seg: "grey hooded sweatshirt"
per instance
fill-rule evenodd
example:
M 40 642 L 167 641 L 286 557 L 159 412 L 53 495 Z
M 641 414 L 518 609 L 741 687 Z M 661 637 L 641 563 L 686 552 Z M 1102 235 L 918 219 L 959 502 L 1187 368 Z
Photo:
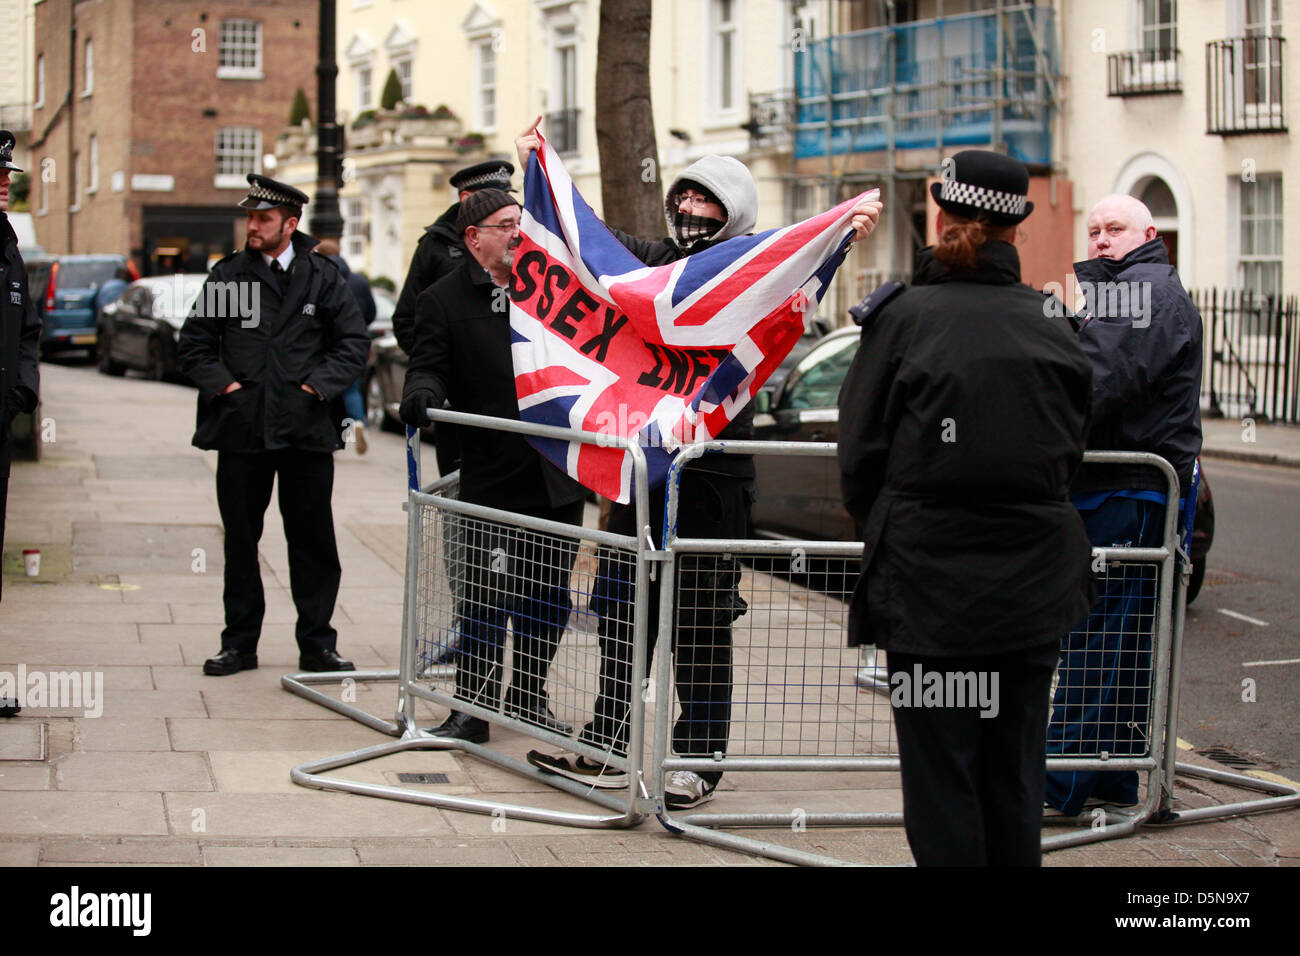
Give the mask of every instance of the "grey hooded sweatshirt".
M 670 236 L 674 236 L 675 196 L 681 192 L 684 180 L 699 183 L 715 195 L 727 214 L 726 224 L 712 236 L 684 245 L 674 237 L 657 240 L 646 240 L 631 236 L 616 229 L 611 230 L 617 239 L 646 265 L 655 266 L 671 263 L 731 238 L 751 233 L 756 222 L 757 190 L 752 175 L 744 164 L 732 157 L 709 154 L 691 165 L 671 182 L 665 197 L 665 216 Z M 755 473 L 751 456 L 707 454 L 688 465 L 688 469 L 723 473 L 751 479 Z M 718 437 L 739 440 L 754 438 L 752 403 L 746 405 Z

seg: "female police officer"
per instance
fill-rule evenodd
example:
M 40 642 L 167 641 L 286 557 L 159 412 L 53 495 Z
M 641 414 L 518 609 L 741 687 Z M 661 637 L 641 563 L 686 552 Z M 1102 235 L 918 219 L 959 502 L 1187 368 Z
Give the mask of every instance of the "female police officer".
M 1085 613 L 1089 544 L 1081 521 L 1067 495 L 1069 483 L 1082 458 L 1090 398 L 1090 367 L 1065 320 L 1046 316 L 1042 295 L 1021 284 L 1015 228 L 1032 210 L 1025 165 L 1001 154 L 971 150 L 954 155 L 932 193 L 938 205 L 938 244 L 919 253 L 912 283 L 868 300 L 860 348 L 841 392 L 839 456 L 846 507 L 864 529 L 866 550 L 851 609 L 850 643 L 878 645 L 888 652 L 891 694 L 901 759 L 905 826 L 918 865 L 1038 865 L 1049 688 L 1061 636 Z

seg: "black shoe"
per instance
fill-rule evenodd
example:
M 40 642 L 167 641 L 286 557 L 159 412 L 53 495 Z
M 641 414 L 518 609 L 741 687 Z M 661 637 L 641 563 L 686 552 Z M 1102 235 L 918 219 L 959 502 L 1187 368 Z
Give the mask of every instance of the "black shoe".
M 0 718 L 6 718 L 16 716 L 21 710 L 16 699 L 10 698 L 0 698 Z
M 224 676 L 236 673 L 242 670 L 258 669 L 258 659 L 255 653 L 241 652 L 234 649 L 223 649 L 218 655 L 205 661 L 203 667 L 203 674 L 210 676 Z
M 566 736 L 572 735 L 573 727 L 559 720 L 551 711 L 545 697 L 528 699 L 508 691 L 503 712 L 506 716 L 513 717 L 538 727 Z
M 471 743 L 479 744 L 488 743 L 490 736 L 490 730 L 489 725 L 485 720 L 471 717 L 460 712 L 453 711 L 444 723 L 435 728 L 429 728 L 426 732 L 434 736 L 458 739 Z
M 340 657 L 335 650 L 330 649 L 311 655 L 300 655 L 299 662 L 300 671 L 316 672 L 355 671 L 356 667 L 353 663 Z

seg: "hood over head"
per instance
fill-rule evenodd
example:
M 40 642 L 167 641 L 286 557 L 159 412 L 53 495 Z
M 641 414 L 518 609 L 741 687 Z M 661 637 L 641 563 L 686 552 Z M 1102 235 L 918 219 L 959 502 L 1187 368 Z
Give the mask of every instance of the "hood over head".
M 691 165 L 671 182 L 665 198 L 665 215 L 670 236 L 683 249 L 689 248 L 694 242 L 685 243 L 679 238 L 675 223 L 678 205 L 674 198 L 687 184 L 698 183 L 714 195 L 726 213 L 726 223 L 707 240 L 715 242 L 751 233 L 756 223 L 757 191 L 753 177 L 745 165 L 733 157 L 710 154 Z

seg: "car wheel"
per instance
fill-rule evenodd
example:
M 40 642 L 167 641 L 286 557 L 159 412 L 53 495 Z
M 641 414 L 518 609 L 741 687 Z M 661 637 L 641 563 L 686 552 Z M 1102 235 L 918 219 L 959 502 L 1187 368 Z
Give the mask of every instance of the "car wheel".
M 148 342 L 147 351 L 147 359 L 146 378 L 155 381 L 162 381 L 165 376 L 165 367 L 162 342 L 157 336 L 151 336 Z
M 111 358 L 111 341 L 102 328 L 97 335 L 96 351 L 98 370 L 103 374 L 114 376 L 122 376 L 126 371 L 125 367 Z
M 1203 583 L 1206 571 L 1206 562 L 1203 557 L 1201 560 L 1193 562 L 1188 586 L 1186 596 L 1186 604 L 1189 605 L 1195 600 L 1198 595 Z
M 368 427 L 389 432 L 403 432 L 401 424 L 391 417 L 385 407 L 383 391 L 377 375 L 373 373 L 367 379 L 365 391 L 366 417 L 366 423 Z

